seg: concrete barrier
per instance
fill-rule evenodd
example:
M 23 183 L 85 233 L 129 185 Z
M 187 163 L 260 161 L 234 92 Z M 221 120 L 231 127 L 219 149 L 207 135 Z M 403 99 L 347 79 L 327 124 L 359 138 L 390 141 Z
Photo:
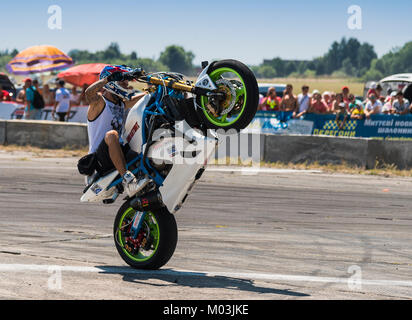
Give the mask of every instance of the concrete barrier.
M 288 136 L 266 135 L 263 160 L 267 162 L 298 163 L 310 163 L 317 162 L 320 164 L 341 164 L 345 163 L 351 165 L 370 169 L 385 165 L 394 165 L 400 169 L 407 169 L 412 168 L 412 141 L 378 140 L 367 138 L 353 138 L 321 136 L 305 136 L 297 135 Z
M 374 166 L 391 165 L 396 165 L 397 168 L 402 169 L 407 169 L 412 168 L 412 141 L 381 140 L 369 140 L 368 143 L 367 159 L 366 168 L 368 169 L 376 167 Z
M 4 121 L 6 126 L 4 144 L 29 145 L 45 148 L 81 147 L 86 147 L 88 144 L 87 125 L 79 123 L 54 122 L 46 121 L 6 120 L 8 121 Z
M 6 121 L 2 120 L 0 120 L 0 145 L 4 145 L 5 144 L 6 134 Z
M 329 164 L 327 163 L 337 164 L 346 163 L 362 167 L 366 167 L 367 157 L 367 150 L 368 140 L 359 138 L 345 138 L 321 136 L 303 136 L 299 135 L 283 136 L 267 135 L 265 141 L 265 150 L 263 160 L 267 162 L 298 163 L 310 163 L 317 162 L 320 164 Z

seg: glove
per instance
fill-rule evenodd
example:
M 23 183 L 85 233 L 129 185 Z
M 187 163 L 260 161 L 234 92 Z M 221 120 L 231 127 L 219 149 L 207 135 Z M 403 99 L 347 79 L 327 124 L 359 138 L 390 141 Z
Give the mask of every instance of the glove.
M 121 81 L 125 80 L 124 73 L 117 71 L 115 72 L 114 72 L 107 77 L 107 81 L 109 82 L 116 81 Z
M 143 70 L 141 68 L 137 68 L 130 72 L 128 72 L 123 74 L 124 78 L 124 80 L 136 80 L 134 79 L 138 78 L 143 74 Z

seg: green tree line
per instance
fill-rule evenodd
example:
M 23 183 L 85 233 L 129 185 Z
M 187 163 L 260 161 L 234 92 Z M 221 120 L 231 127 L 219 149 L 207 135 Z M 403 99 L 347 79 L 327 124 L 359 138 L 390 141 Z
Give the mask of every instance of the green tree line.
M 334 41 L 325 55 L 309 60 L 287 60 L 276 57 L 272 59 L 264 60 L 261 64 L 251 67 L 258 78 L 289 77 L 312 77 L 321 76 L 350 77 L 359 78 L 365 81 L 370 80 L 378 80 L 391 74 L 412 72 L 412 41 L 407 43 L 401 48 L 395 48 L 380 58 L 378 58 L 373 46 L 367 42 L 361 43 L 355 38 L 343 38 L 339 41 Z M 158 59 L 140 57 L 135 50 L 129 54 L 122 53 L 117 43 L 111 43 L 106 49 L 94 52 L 83 50 L 74 49 L 68 52 L 76 64 L 100 62 L 111 64 L 123 64 L 143 67 L 147 72 L 164 71 L 168 70 L 194 76 L 198 66 L 193 65 L 194 54 L 180 46 L 174 45 L 168 46 L 160 54 Z M 3 72 L 7 63 L 17 54 L 17 50 L 9 51 L 0 51 L 0 68 Z

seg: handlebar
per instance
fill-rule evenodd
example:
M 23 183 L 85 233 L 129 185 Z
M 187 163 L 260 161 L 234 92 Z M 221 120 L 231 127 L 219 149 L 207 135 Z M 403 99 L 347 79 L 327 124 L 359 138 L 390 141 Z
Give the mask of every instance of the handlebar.
M 205 94 L 211 90 L 199 88 L 192 85 L 187 84 L 183 81 L 176 80 L 172 79 L 162 79 L 157 77 L 151 76 L 146 74 L 142 68 L 138 68 L 128 73 L 126 73 L 127 77 L 130 77 L 130 80 L 134 80 L 141 81 L 155 85 L 162 85 L 169 88 L 174 89 L 181 91 L 188 92 L 196 94 Z

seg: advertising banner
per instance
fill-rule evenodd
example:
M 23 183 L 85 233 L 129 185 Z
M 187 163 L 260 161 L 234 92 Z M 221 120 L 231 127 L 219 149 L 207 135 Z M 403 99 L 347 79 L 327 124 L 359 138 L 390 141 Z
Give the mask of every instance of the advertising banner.
M 258 111 L 254 119 L 247 129 L 256 132 L 260 130 L 261 133 L 280 134 L 326 135 L 331 136 L 358 137 L 378 138 L 383 139 L 400 139 L 405 140 L 412 139 L 412 115 L 372 115 L 370 119 L 358 120 L 348 118 L 344 121 L 343 116 L 336 121 L 336 115 L 330 114 L 325 115 L 313 114 L 308 114 L 299 119 L 293 119 L 291 112 Z

